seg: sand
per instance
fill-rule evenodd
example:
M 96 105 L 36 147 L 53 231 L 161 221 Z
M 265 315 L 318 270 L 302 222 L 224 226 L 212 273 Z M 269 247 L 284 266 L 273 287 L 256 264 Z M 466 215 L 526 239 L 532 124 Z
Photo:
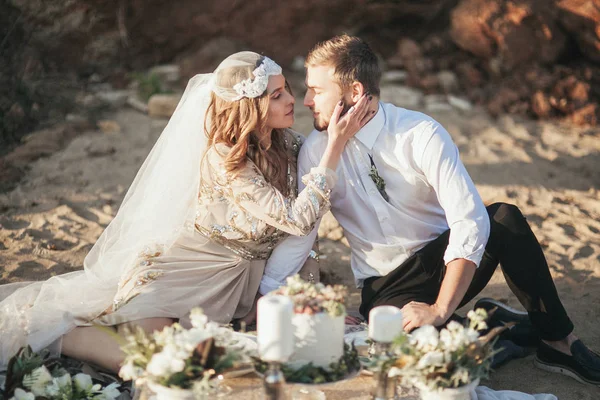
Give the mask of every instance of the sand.
M 600 128 L 586 129 L 553 122 L 537 122 L 509 116 L 492 119 L 482 110 L 454 102 L 454 108 L 445 98 L 424 96 L 420 93 L 400 86 L 387 85 L 383 91 L 383 99 L 399 105 L 424 111 L 439 120 L 451 134 L 458 145 L 464 162 L 486 204 L 501 201 L 516 204 L 526 216 L 544 249 L 560 295 L 576 327 L 576 332 L 591 348 L 600 349 Z M 124 106 L 103 117 L 117 124 L 119 129 L 91 130 L 76 137 L 67 147 L 33 163 L 26 176 L 13 191 L 0 194 L 0 283 L 39 280 L 81 268 L 84 257 L 115 214 L 129 184 L 167 121 L 154 119 Z M 489 380 L 481 383 L 496 389 L 510 389 L 533 393 L 554 393 L 561 399 L 600 399 L 600 389 L 582 385 L 572 379 L 536 369 L 530 357 L 511 362 L 494 372 Z M 328 214 L 321 230 L 322 268 L 328 278 L 351 286 L 350 307 L 355 312 L 359 301 L 349 266 L 349 250 L 335 220 Z M 511 293 L 499 269 L 481 296 L 494 296 L 519 309 L 519 303 Z M 312 121 L 298 98 L 295 128 L 304 133 L 310 132 Z

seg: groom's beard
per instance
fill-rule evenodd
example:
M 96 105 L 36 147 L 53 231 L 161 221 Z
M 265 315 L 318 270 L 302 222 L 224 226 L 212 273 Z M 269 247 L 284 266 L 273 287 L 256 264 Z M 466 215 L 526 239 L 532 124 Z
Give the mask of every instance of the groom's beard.
M 318 116 L 314 121 L 314 128 L 319 131 L 323 131 L 327 130 L 331 119 L 331 115 L 328 121 L 326 122 L 318 119 Z M 352 106 L 353 105 L 347 104 L 347 103 L 344 99 L 340 99 L 340 100 L 343 104 L 343 108 L 341 113 L 340 115 L 340 119 L 345 115 Z M 319 116 L 321 115 L 320 113 Z

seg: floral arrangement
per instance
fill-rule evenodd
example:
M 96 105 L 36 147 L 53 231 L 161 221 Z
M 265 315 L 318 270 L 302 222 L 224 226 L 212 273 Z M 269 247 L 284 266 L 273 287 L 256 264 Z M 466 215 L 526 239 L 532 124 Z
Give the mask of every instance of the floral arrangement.
M 455 321 L 449 322 L 445 328 L 438 332 L 436 328 L 430 325 L 424 326 L 417 329 L 410 334 L 403 333 L 392 343 L 392 362 L 389 376 L 400 376 L 404 385 L 410 385 L 431 390 L 443 388 L 457 388 L 468 384 L 479 378 L 487 377 L 490 369 L 491 359 L 495 353 L 493 349 L 494 338 L 506 327 L 496 327 L 484 336 L 480 336 L 480 331 L 488 329 L 485 320 L 489 317 L 484 309 L 478 309 L 467 314 L 468 324 L 464 326 Z
M 342 285 L 326 286 L 321 283 L 312 283 L 302 280 L 298 274 L 287 278 L 286 285 L 271 293 L 278 295 L 282 295 L 290 297 L 294 304 L 294 312 L 297 314 L 309 314 L 326 313 L 333 317 L 338 317 L 344 315 L 346 311 L 344 303 L 347 295 L 347 288 Z
M 176 323 L 148 336 L 141 328 L 126 335 L 126 343 L 121 348 L 126 355 L 125 360 L 119 372 L 119 376 L 125 380 L 135 380 L 138 385 L 148 382 L 171 388 L 190 389 L 198 393 L 205 393 L 211 390 L 211 379 L 236 366 L 238 361 L 242 360 L 243 356 L 241 352 L 234 350 L 230 344 L 235 342 L 230 329 L 210 321 L 199 307 L 191 310 L 190 319 L 193 328 L 187 329 Z
M 73 376 L 62 367 L 59 362 L 48 357 L 47 352 L 36 353 L 29 347 L 21 349 L 9 362 L 7 370 L 7 376 L 4 395 L 11 400 L 33 400 L 37 399 L 52 400 L 114 400 L 121 394 L 117 383 L 113 383 L 105 387 L 99 384 L 95 384 L 89 375 L 80 373 Z
M 293 383 L 320 384 L 334 382 L 347 378 L 348 376 L 359 372 L 361 368 L 360 358 L 357 350 L 355 346 L 344 343 L 344 353 L 340 360 L 330 364 L 328 369 L 316 366 L 310 363 L 299 368 L 295 368 L 284 364 L 281 368 L 285 378 L 286 382 Z M 257 357 L 254 357 L 254 365 L 256 370 L 259 374 L 263 374 L 267 371 L 268 365 Z

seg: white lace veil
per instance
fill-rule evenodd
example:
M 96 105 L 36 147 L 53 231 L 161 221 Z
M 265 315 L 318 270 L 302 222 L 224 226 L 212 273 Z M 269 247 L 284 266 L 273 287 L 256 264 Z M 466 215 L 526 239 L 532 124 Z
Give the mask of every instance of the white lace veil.
M 211 92 L 227 101 L 236 101 L 243 97 L 257 97 L 264 93 L 270 75 L 281 74 L 281 68 L 268 58 L 252 52 L 240 52 L 226 58 L 213 73 L 194 76 L 190 81 L 173 115 L 137 174 L 127 193 L 117 214 L 85 258 L 84 270 L 50 278 L 43 282 L 25 282 L 0 286 L 0 355 L 0 370 L 15 351 L 27 341 L 36 350 L 50 345 L 75 326 L 75 321 L 97 316 L 113 303 L 120 279 L 135 265 L 136 258 L 148 247 L 158 245 L 163 252 L 172 245 L 187 222 L 192 222 L 195 215 L 200 179 L 200 163 L 207 148 L 208 139 L 205 132 L 206 112 L 211 100 Z

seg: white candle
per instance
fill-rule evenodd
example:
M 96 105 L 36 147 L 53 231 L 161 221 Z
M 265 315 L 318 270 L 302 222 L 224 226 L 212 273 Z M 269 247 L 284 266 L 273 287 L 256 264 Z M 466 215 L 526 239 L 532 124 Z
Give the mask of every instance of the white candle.
M 258 349 L 260 357 L 263 361 L 272 362 L 283 362 L 287 361 L 294 351 L 294 332 L 292 324 L 293 304 L 291 300 L 286 296 L 272 295 L 270 296 L 264 296 L 258 300 L 257 307 L 257 327 Z
M 372 340 L 383 343 L 389 343 L 402 332 L 403 328 L 402 319 L 402 313 L 400 309 L 394 306 L 379 306 L 372 309 L 369 314 L 369 336 Z

